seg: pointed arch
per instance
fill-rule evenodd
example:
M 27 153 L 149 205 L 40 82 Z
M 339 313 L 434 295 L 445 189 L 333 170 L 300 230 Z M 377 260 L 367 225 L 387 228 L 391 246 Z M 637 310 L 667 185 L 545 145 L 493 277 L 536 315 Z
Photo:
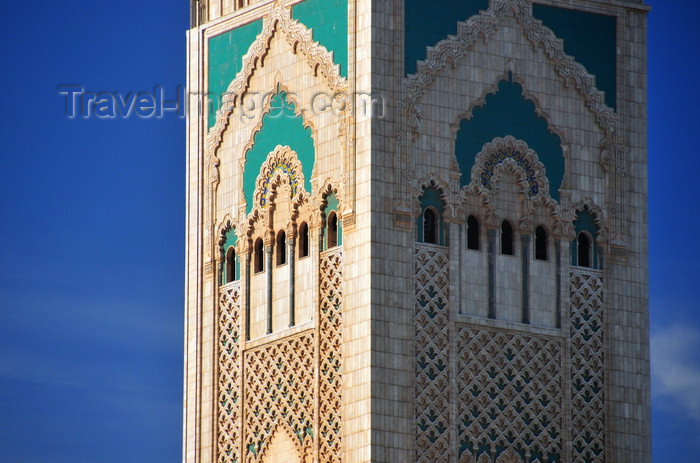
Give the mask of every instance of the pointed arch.
M 294 52 L 305 57 L 308 65 L 314 74 L 322 77 L 332 91 L 341 93 L 347 91 L 347 80 L 341 76 L 339 66 L 333 62 L 333 54 L 317 42 L 313 42 L 312 31 L 303 24 L 291 18 L 289 8 L 283 6 L 279 3 L 275 3 L 268 15 L 263 18 L 262 31 L 251 45 L 243 58 L 241 68 L 236 77 L 230 84 L 222 98 L 221 106 L 216 113 L 216 122 L 209 132 L 207 139 L 207 153 L 214 158 L 223 138 L 223 134 L 229 123 L 229 119 L 235 107 L 239 105 L 249 86 L 251 78 L 263 63 L 269 51 L 272 40 L 276 33 L 282 33 Z
M 565 162 L 561 137 L 552 130 L 547 120 L 539 115 L 536 103 L 525 98 L 522 85 L 513 79 L 513 74 L 509 72 L 506 80 L 499 80 L 496 92 L 486 94 L 482 105 L 471 108 L 471 117 L 461 120 L 455 140 L 455 156 L 462 174 L 462 186 L 468 183 L 467 173 L 475 163 L 475 158 L 484 144 L 497 137 L 510 136 L 527 141 L 537 153 L 540 164 L 546 166 L 546 182 L 554 187 L 548 192 L 557 202 L 559 198 L 559 189 L 562 185 L 565 171 Z M 516 161 L 527 169 L 529 161 L 515 157 Z M 531 192 L 532 197 L 538 192 Z
M 428 49 L 426 60 L 419 62 L 417 72 L 404 78 L 404 88 L 398 106 L 400 119 L 396 136 L 398 144 L 397 170 L 402 172 L 401 182 L 398 186 L 396 216 L 406 213 L 406 204 L 402 198 L 410 197 L 410 181 L 405 180 L 411 176 L 413 147 L 416 141 L 427 129 L 421 127 L 422 107 L 426 94 L 436 91 L 435 80 L 455 78 L 462 65 L 482 46 L 488 47 L 491 39 L 496 36 L 505 22 L 513 22 L 518 28 L 524 39 L 523 44 L 541 59 L 545 60 L 552 77 L 559 82 L 562 88 L 579 96 L 582 108 L 600 133 L 600 163 L 604 173 L 608 178 L 611 197 L 609 208 L 610 218 L 610 240 L 622 250 L 625 246 L 625 230 L 621 212 L 624 208 L 627 193 L 625 187 L 626 166 L 622 140 L 619 134 L 620 119 L 614 110 L 606 105 L 604 95 L 595 85 L 595 77 L 589 74 L 584 67 L 564 51 L 563 42 L 539 20 L 533 17 L 530 0 L 491 0 L 489 9 L 458 23 L 458 33 L 448 37 Z M 514 71 L 514 66 L 505 58 L 506 70 Z M 569 147 L 562 146 L 566 157 Z
M 428 49 L 426 60 L 419 62 L 417 72 L 407 78 L 407 86 L 405 96 L 399 106 L 403 109 L 409 131 L 417 132 L 420 124 L 420 112 L 417 105 L 428 89 L 448 65 L 453 66 L 462 59 L 477 42 L 484 41 L 496 31 L 499 24 L 504 17 L 511 15 L 520 23 L 527 38 L 535 49 L 542 48 L 553 64 L 564 83 L 572 83 L 586 101 L 586 105 L 594 112 L 597 122 L 608 132 L 614 132 L 619 121 L 614 111 L 605 104 L 604 94 L 595 87 L 595 78 L 589 74 L 585 68 L 564 52 L 562 41 L 556 37 L 552 31 L 532 16 L 530 2 L 523 0 L 492 0 L 489 9 L 458 24 L 458 31 L 456 35 L 447 37 Z

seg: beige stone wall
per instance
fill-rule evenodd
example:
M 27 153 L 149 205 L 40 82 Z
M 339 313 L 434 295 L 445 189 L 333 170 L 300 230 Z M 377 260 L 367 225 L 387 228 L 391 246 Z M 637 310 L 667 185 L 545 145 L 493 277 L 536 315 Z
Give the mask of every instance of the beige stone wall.
M 492 0 L 489 12 L 461 27 L 466 32 L 431 50 L 415 76 L 403 76 L 403 1 L 349 1 L 349 77 L 340 77 L 329 64 L 329 54 L 287 19 L 290 2 L 204 1 L 205 20 L 188 34 L 188 83 L 190 90 L 207 93 L 207 38 L 264 16 L 263 33 L 231 87 L 234 95 L 268 95 L 279 86 L 289 93 L 313 135 L 316 156 L 311 189 L 293 197 L 285 178 L 275 178 L 274 207 L 246 204 L 243 190 L 244 154 L 250 146 L 269 100 L 261 97 L 262 110 L 244 118 L 238 102 L 230 100 L 213 129 L 192 104 L 187 125 L 187 250 L 184 427 L 184 459 L 188 462 L 220 462 L 228 444 L 243 462 L 363 462 L 470 461 L 460 449 L 461 423 L 476 397 L 467 388 L 490 386 L 482 371 L 497 365 L 505 371 L 531 356 L 532 394 L 552 405 L 540 412 L 553 420 L 547 427 L 563 436 L 541 444 L 560 453 L 562 462 L 577 461 L 571 439 L 588 425 L 605 428 L 596 438 L 605 452 L 597 461 L 650 462 L 646 198 L 646 8 L 634 1 L 546 0 L 539 2 L 617 16 L 618 26 L 618 112 L 606 107 L 591 78 L 563 54 L 561 45 L 531 16 L 527 0 Z M 492 192 L 479 189 L 476 180 L 462 189 L 453 153 L 458 124 L 510 73 L 562 141 L 566 171 L 558 204 L 545 194 L 535 199 L 522 192 L 522 175 L 514 168 L 498 167 Z M 598 271 L 570 267 L 569 247 L 575 211 L 587 206 L 599 219 L 604 267 Z M 421 189 L 430 183 L 442 190 L 447 206 L 443 214 L 449 240 L 445 246 L 416 245 L 415 221 Z M 317 115 L 307 104 L 316 93 L 368 94 L 383 101 L 382 117 Z M 438 275 L 419 266 L 426 255 L 445 260 L 441 282 L 446 312 L 427 337 L 417 296 L 425 293 L 420 274 Z M 313 434 L 292 435 L 294 426 L 266 412 L 255 418 L 251 409 L 263 397 L 281 414 L 286 402 L 267 391 L 266 381 L 292 375 L 297 385 L 288 395 L 310 399 L 293 412 L 297 428 L 313 422 Z M 236 228 L 242 279 L 220 295 L 218 239 L 227 227 Z M 334 190 L 339 198 L 343 233 L 343 248 L 324 252 L 321 248 L 323 196 Z M 298 245 L 298 224 L 309 224 L 309 256 L 278 267 L 273 238 L 281 231 Z M 504 218 L 513 224 L 515 256 L 502 255 L 496 233 L 493 288 L 489 289 L 489 231 L 495 232 Z M 604 389 L 592 402 L 582 405 L 575 386 L 581 362 L 593 364 Z M 273 266 L 256 275 L 245 263 L 257 237 L 273 252 Z M 436 345 L 445 368 L 437 387 L 421 373 L 422 356 Z M 579 344 L 584 309 L 592 311 L 605 326 L 599 337 Z M 417 430 L 434 406 L 446 428 L 433 443 Z M 480 250 L 466 249 L 466 220 L 471 213 L 480 220 Z M 534 228 L 542 224 L 548 232 L 547 261 L 534 259 Z M 241 398 L 231 416 L 221 404 L 236 395 L 227 391 L 222 378 L 234 378 Z M 523 284 L 526 279 L 530 323 L 522 324 Z M 289 327 L 290 286 L 294 279 L 295 327 Z M 513 402 L 513 383 L 501 388 L 499 398 Z M 322 308 L 340 306 L 336 326 Z M 227 327 L 235 325 L 241 334 L 236 343 L 227 337 Z M 334 280 L 341 298 L 333 301 L 326 289 Z M 239 317 L 234 320 L 230 310 L 234 285 Z M 521 140 L 505 139 L 492 142 L 523 148 Z M 517 430 L 524 416 L 510 409 L 516 418 L 507 425 Z M 329 411 L 338 412 L 338 428 L 327 419 Z M 272 307 L 272 333 L 267 333 L 269 303 Z M 584 422 L 576 416 L 583 409 L 593 418 Z M 325 438 L 329 433 L 340 436 L 336 446 Z M 265 437 L 253 442 L 255 425 Z M 260 455 L 247 450 L 250 444 L 260 445 Z M 526 245 L 528 274 L 522 273 Z M 327 373 L 337 367 L 337 384 Z M 267 300 L 270 273 L 272 301 Z M 275 366 L 280 355 L 286 366 Z M 520 349 L 514 358 L 507 349 Z M 489 319 L 490 302 L 496 315 Z

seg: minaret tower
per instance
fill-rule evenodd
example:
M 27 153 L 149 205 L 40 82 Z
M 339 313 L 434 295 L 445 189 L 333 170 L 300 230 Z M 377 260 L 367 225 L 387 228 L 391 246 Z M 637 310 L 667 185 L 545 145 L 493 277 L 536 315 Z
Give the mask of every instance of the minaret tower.
M 646 4 L 631 0 L 192 0 L 188 50 L 186 321 L 183 459 L 188 463 L 575 463 L 582 462 L 647 463 L 651 462 L 647 254 Z

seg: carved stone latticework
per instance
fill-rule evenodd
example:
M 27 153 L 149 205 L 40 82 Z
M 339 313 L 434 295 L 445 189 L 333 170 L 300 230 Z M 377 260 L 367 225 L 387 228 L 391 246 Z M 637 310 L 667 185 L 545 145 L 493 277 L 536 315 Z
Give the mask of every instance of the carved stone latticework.
M 604 427 L 605 423 L 604 402 L 604 340 L 603 317 L 603 284 L 598 272 L 578 270 L 571 273 L 571 313 L 570 317 L 572 420 L 572 463 L 605 462 L 604 441 Z
M 256 348 L 245 352 L 245 371 L 243 431 L 244 461 L 250 463 L 263 461 L 272 436 L 279 428 L 285 429 L 289 434 L 295 436 L 294 444 L 298 455 L 302 455 L 302 461 L 310 461 L 313 457 L 314 437 L 314 340 L 313 331 L 309 330 L 298 335 Z
M 240 462 L 241 391 L 241 293 L 240 282 L 234 282 L 221 288 L 219 296 L 219 373 L 218 396 L 218 463 L 236 463 Z
M 502 332 L 489 329 L 463 326 L 458 332 L 458 350 L 460 354 L 458 361 L 458 432 L 460 463 L 486 461 L 522 463 L 531 462 L 549 463 L 560 462 L 562 458 L 562 401 L 563 379 L 561 368 L 563 339 L 523 333 Z
M 341 360 L 342 294 L 342 272 L 343 254 L 341 246 L 321 253 L 320 272 L 319 361 L 320 365 L 319 388 L 319 461 L 333 463 L 341 463 L 341 389 L 342 385 L 341 376 Z
M 416 368 L 415 401 L 416 463 L 446 463 L 450 461 L 449 417 L 450 389 L 449 379 L 448 358 L 449 338 L 448 334 L 449 318 L 448 291 L 449 284 L 448 265 L 449 261 L 447 249 L 429 245 L 417 245 L 416 250 L 415 285 Z

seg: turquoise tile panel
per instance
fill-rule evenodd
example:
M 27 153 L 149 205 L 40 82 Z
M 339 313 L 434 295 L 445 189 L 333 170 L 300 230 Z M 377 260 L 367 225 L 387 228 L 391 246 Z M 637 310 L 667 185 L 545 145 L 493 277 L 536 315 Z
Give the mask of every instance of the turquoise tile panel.
M 311 194 L 311 179 L 315 158 L 315 151 L 311 127 L 304 127 L 303 117 L 295 115 L 295 105 L 287 101 L 286 92 L 281 91 L 273 95 L 270 104 L 270 111 L 263 116 L 261 129 L 254 135 L 253 147 L 245 154 L 246 158 L 243 183 L 248 212 L 252 211 L 255 183 L 261 167 L 270 152 L 274 151 L 277 145 L 288 146 L 295 151 L 301 164 L 305 179 L 305 190 Z
M 608 106 L 616 110 L 616 32 L 617 26 L 615 17 L 537 4 L 533 4 L 533 17 L 542 20 L 544 25 L 551 29 L 557 37 L 563 39 L 565 52 L 574 58 L 586 68 L 588 72 L 595 75 L 597 88 L 605 93 L 605 101 Z
M 347 78 L 348 62 L 348 5 L 347 0 L 306 0 L 292 7 L 292 18 L 298 20 L 312 30 L 313 40 L 318 42 L 328 50 L 333 52 L 334 62 L 340 65 L 340 75 Z
M 576 237 L 582 231 L 587 231 L 593 239 L 592 247 L 593 257 L 592 268 L 599 268 L 597 237 L 598 228 L 595 222 L 595 216 L 587 210 L 584 210 L 577 212 L 577 216 L 573 224 L 574 226 Z M 572 265 L 578 265 L 577 258 L 577 238 L 573 239 L 571 243 L 571 247 L 570 252 Z
M 417 242 L 424 242 L 423 217 L 423 213 L 427 207 L 432 207 L 439 212 L 438 238 L 438 245 L 445 245 L 444 234 L 444 223 L 443 216 L 445 203 L 441 197 L 443 192 L 436 188 L 431 187 L 427 188 L 423 188 L 423 195 L 419 198 L 421 210 L 421 214 L 416 219 Z
M 512 81 L 512 74 L 508 80 L 499 81 L 497 93 L 487 94 L 484 106 L 474 108 L 470 119 L 461 121 L 455 144 L 455 152 L 462 175 L 461 182 L 462 187 L 471 181 L 471 170 L 474 164 L 476 155 L 480 152 L 484 144 L 491 141 L 495 138 L 510 135 L 517 139 L 523 140 L 536 152 L 539 159 L 544 165 L 550 188 L 549 192 L 552 198 L 559 202 L 559 189 L 563 180 L 565 165 L 560 137 L 549 131 L 547 120 L 536 115 L 534 103 L 523 96 L 521 84 Z
M 426 47 L 434 45 L 451 34 L 456 34 L 458 21 L 464 21 L 470 17 L 488 8 L 488 0 L 464 0 L 460 1 L 448 0 L 405 0 L 405 46 L 404 53 L 406 74 L 412 74 L 416 72 L 418 61 L 426 59 Z
M 210 38 L 209 43 L 208 90 L 210 95 L 208 99 L 208 128 L 214 127 L 216 121 L 215 117 L 222 97 L 242 67 L 242 58 L 248 51 L 251 45 L 262 30 L 262 20 L 257 20 L 250 23 Z

